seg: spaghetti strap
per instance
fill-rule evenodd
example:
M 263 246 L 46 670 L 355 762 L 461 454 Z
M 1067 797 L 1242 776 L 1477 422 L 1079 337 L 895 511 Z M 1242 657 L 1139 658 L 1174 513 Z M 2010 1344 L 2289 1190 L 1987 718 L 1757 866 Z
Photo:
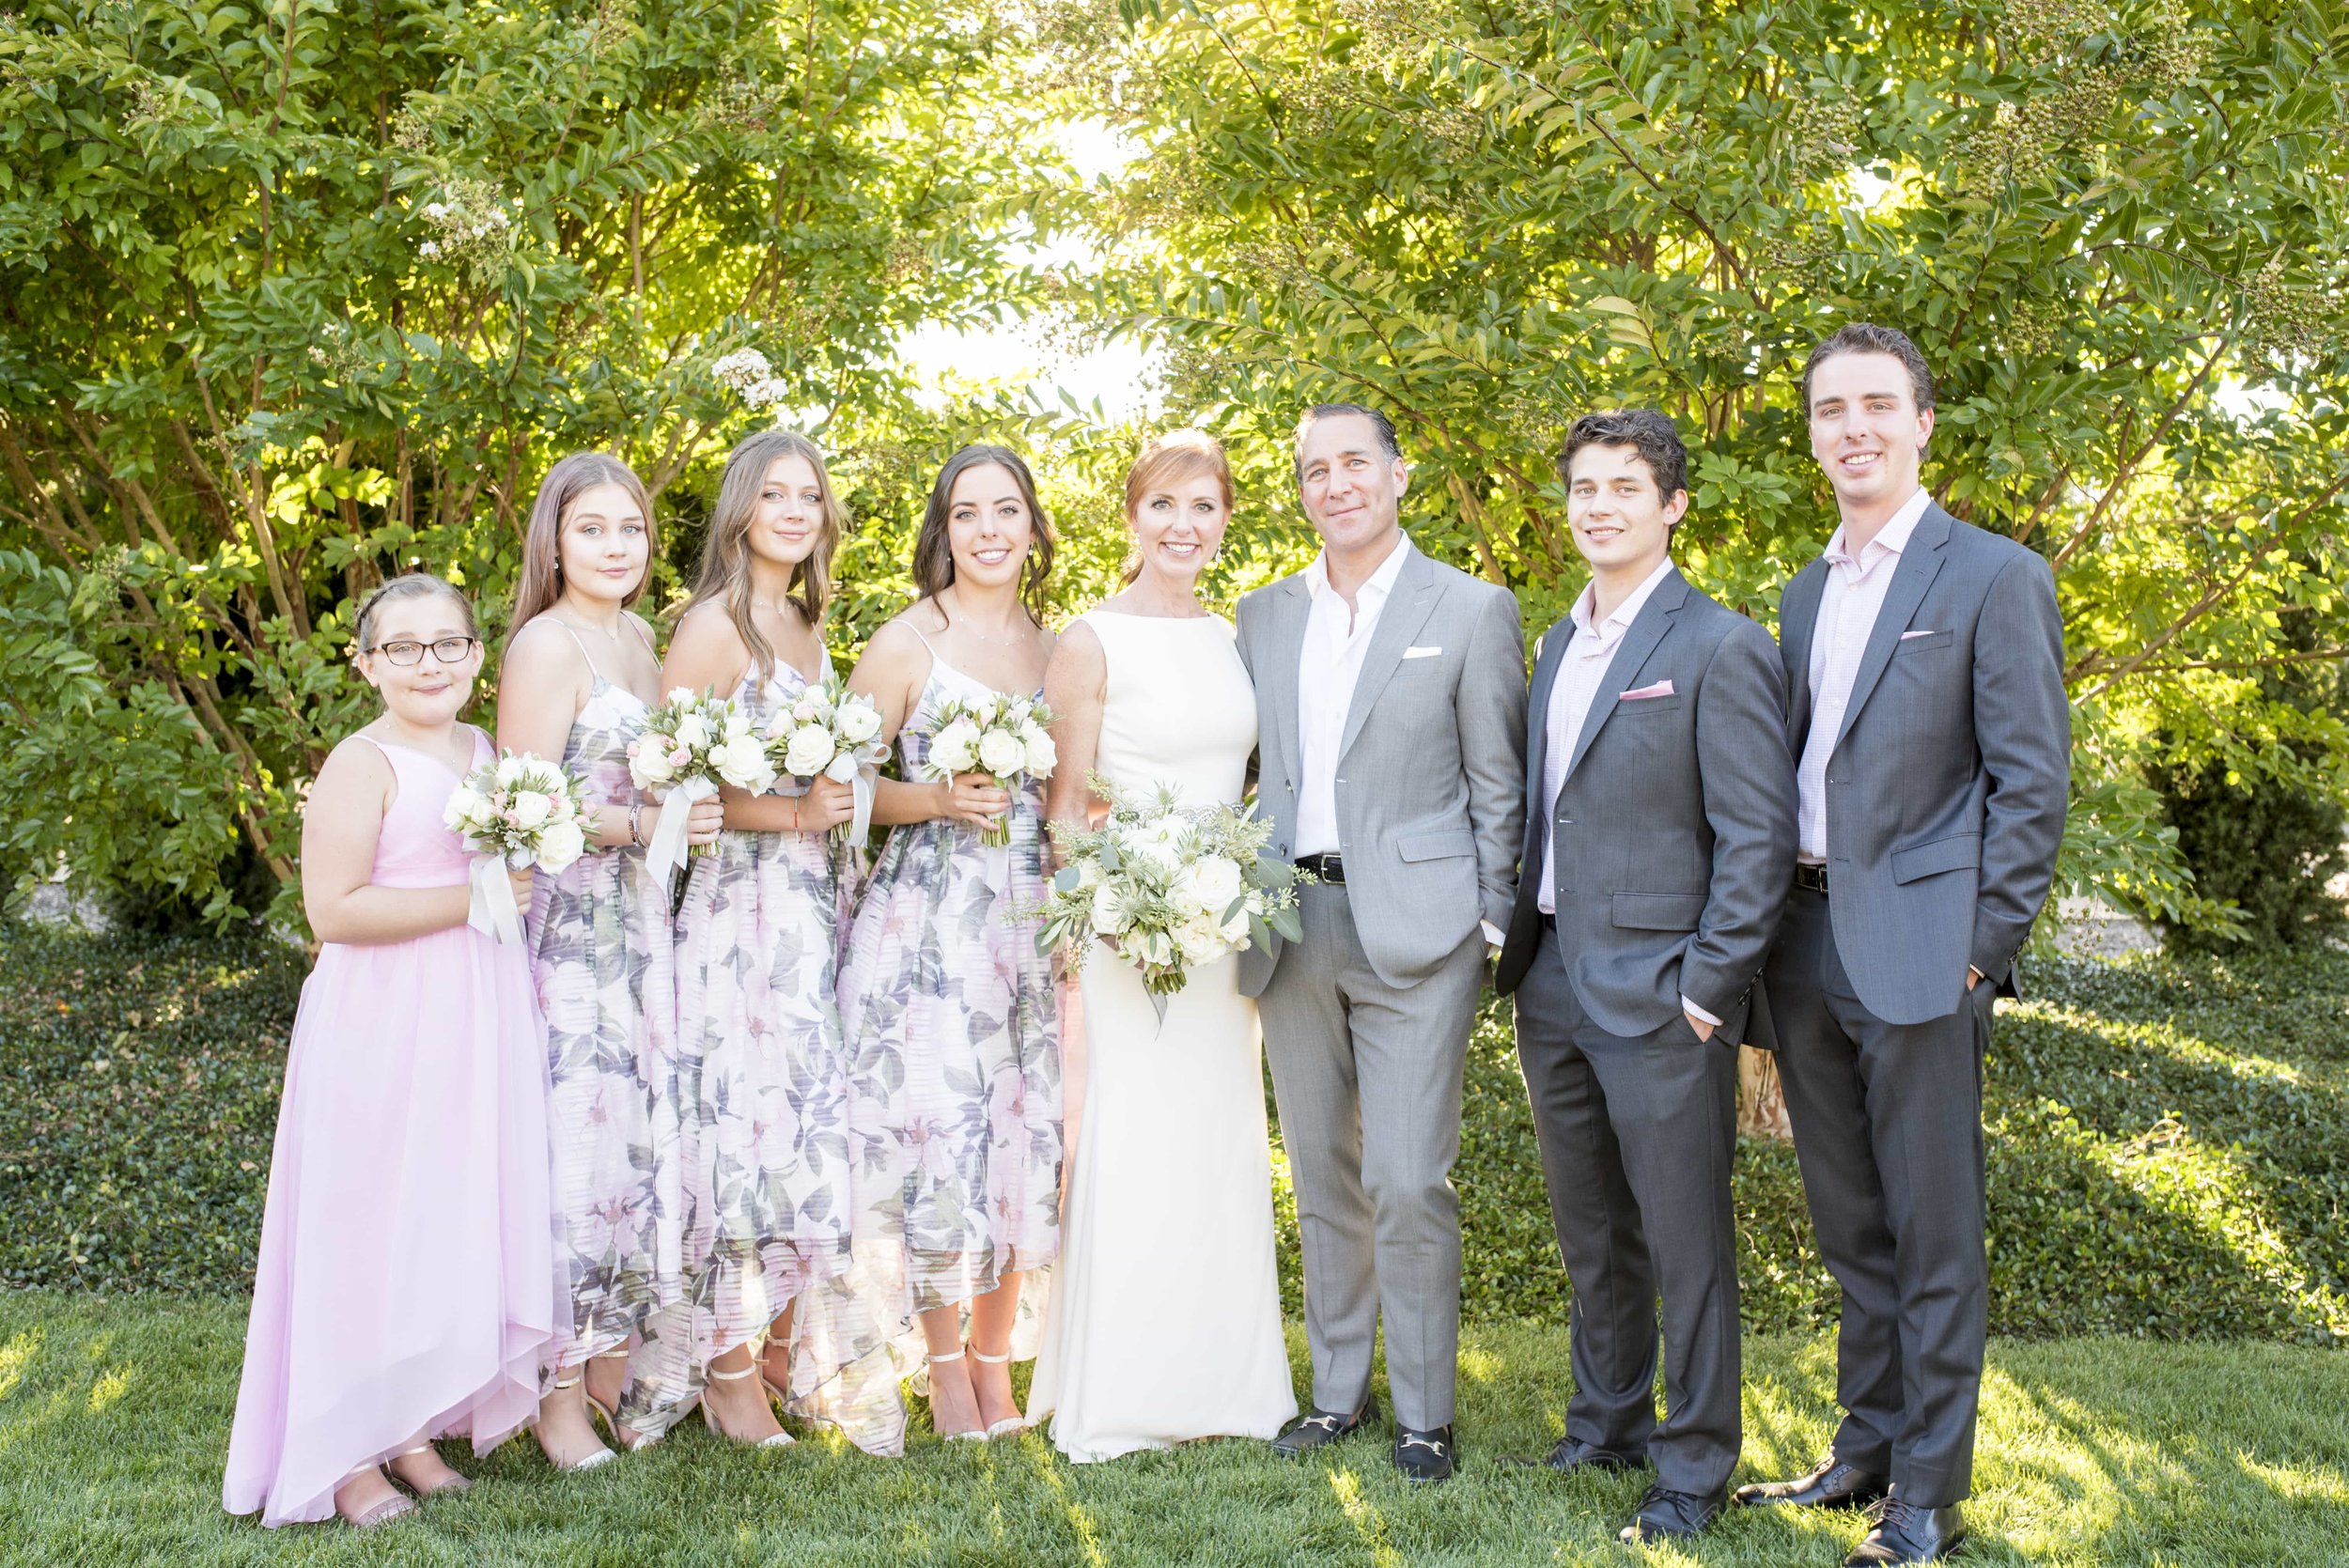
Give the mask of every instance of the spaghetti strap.
M 593 657 L 574 628 L 551 613 L 547 616 L 566 630 L 588 665 L 592 676 L 599 682 L 606 679 L 597 666 Z
M 632 614 L 623 612 L 623 618 L 636 632 L 647 652 L 658 658 L 658 653 L 650 631 L 644 622 Z

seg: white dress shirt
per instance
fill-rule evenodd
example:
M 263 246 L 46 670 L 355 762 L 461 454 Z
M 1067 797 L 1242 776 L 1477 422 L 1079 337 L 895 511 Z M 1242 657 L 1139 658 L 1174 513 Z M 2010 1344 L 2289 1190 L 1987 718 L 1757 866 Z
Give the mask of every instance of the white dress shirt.
M 1304 571 L 1310 607 L 1299 661 L 1298 728 L 1299 749 L 1295 851 L 1299 856 L 1342 852 L 1334 790 L 1335 774 L 1346 720 L 1367 649 L 1409 550 L 1408 537 L 1398 536 L 1392 551 L 1356 591 L 1351 608 L 1330 583 L 1326 552 L 1317 555 Z
M 1603 622 L 1594 625 L 1595 584 L 1587 585 L 1569 613 L 1574 632 L 1557 670 L 1547 715 L 1543 786 L 1543 856 L 1537 905 L 1543 913 L 1554 915 L 1556 884 L 1554 833 L 1557 800 L 1595 700 L 1609 683 L 1606 678 L 1624 636 L 1673 565 L 1668 557 Z M 1719 1028 L 1720 1019 L 1682 995 L 1683 1009 L 1706 1025 Z
M 1797 771 L 1799 860 L 1824 864 L 1828 848 L 1826 771 L 1846 714 L 1856 675 L 1902 553 L 1932 497 L 1921 487 L 1855 557 L 1846 547 L 1846 530 L 1840 525 L 1822 553 L 1828 568 L 1812 633 L 1808 668 L 1812 715 Z

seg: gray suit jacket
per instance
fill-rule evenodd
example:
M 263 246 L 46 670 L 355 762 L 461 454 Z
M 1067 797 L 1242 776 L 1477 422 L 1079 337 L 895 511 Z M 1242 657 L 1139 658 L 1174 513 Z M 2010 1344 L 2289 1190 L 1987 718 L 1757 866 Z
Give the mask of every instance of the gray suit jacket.
M 2044 558 L 2015 542 L 1960 522 L 1937 505 L 1928 505 L 1901 557 L 1864 653 L 1827 773 L 1828 901 L 1835 941 L 1860 1001 L 1887 1023 L 1919 1023 L 1952 1014 L 1963 1003 L 1968 966 L 2002 986 L 2050 887 L 2068 802 L 2070 731 L 2062 672 L 2062 632 L 2051 571 Z M 1828 569 L 1823 558 L 1803 568 L 1782 593 L 1781 617 L 1791 749 L 1799 759 L 1811 732 L 1811 644 Z
M 1554 835 L 1558 942 L 1581 1009 L 1610 1034 L 1638 1038 L 1660 1029 L 1682 1012 L 1682 995 L 1723 1021 L 1715 1037 L 1729 1045 L 1742 1039 L 1750 990 L 1773 940 L 1788 893 L 1796 852 L 1796 775 L 1783 727 L 1784 695 L 1777 651 L 1766 629 L 1690 587 L 1675 569 L 1657 585 L 1614 652 L 1579 736 L 1553 812 L 1543 797 L 1549 708 L 1559 669 L 1576 632 L 1570 616 L 1549 629 L 1535 666 L 1528 720 L 1527 816 L 1519 892 L 1496 978 L 1501 991 L 1513 991 L 1528 972 L 1540 942 L 1538 883 L 1547 836 Z M 1625 701 L 1621 694 L 1668 681 L 1672 694 Z
M 1365 954 L 1382 980 L 1404 986 L 1432 974 L 1485 920 L 1504 923 L 1516 898 L 1515 870 L 1522 827 L 1523 640 L 1515 595 L 1427 557 L 1406 540 L 1407 558 L 1370 641 L 1343 731 L 1335 793 L 1349 905 Z M 1237 607 L 1237 645 L 1255 683 L 1259 721 L 1258 808 L 1274 822 L 1273 852 L 1287 858 L 1294 845 L 1299 778 L 1298 677 L 1311 599 L 1300 572 L 1246 595 Z M 1242 955 L 1242 993 L 1260 996 L 1280 959 L 1278 938 L 1270 948 Z M 1412 646 L 1440 651 L 1405 660 Z

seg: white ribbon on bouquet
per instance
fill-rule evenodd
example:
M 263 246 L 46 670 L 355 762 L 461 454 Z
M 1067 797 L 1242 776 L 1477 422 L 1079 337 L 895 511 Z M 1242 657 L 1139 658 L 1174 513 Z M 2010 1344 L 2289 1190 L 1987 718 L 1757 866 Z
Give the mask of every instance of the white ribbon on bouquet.
M 688 820 L 692 803 L 718 795 L 718 781 L 706 774 L 695 774 L 674 786 L 661 801 L 661 813 L 646 853 L 648 869 L 654 877 L 665 878 L 671 872 L 685 865 L 688 858 Z
M 522 922 L 503 855 L 492 854 L 474 857 L 469 867 L 470 898 L 467 924 L 500 943 L 520 944 L 524 940 Z

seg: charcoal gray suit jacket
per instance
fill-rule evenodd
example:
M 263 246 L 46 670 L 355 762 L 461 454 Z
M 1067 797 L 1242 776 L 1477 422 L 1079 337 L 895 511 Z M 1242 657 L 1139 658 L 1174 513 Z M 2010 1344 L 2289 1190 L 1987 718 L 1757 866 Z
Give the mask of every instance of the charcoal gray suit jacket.
M 1828 898 L 1834 939 L 1859 1001 L 1885 1022 L 1913 1024 L 1951 1015 L 1963 1003 L 1968 967 L 2011 989 L 2011 966 L 2049 891 L 2067 811 L 2070 749 L 2061 621 L 2049 565 L 2025 546 L 1958 521 L 1937 505 L 1928 505 L 1904 550 L 1866 646 L 1826 776 Z M 1811 732 L 1811 645 L 1828 569 L 1823 557 L 1801 570 L 1781 595 L 1781 631 L 1792 753 L 1799 760 Z
M 1690 587 L 1675 567 L 1654 590 L 1619 644 L 1584 720 L 1555 805 L 1544 799 L 1549 706 L 1560 666 L 1577 631 L 1569 616 L 1546 633 L 1533 675 L 1527 727 L 1526 822 L 1517 895 L 1497 974 L 1499 989 L 1512 992 L 1531 969 L 1540 939 L 1538 894 L 1546 838 L 1554 837 L 1558 946 L 1582 1010 L 1610 1033 L 1631 1038 L 1652 1033 L 1681 1015 L 1683 995 L 1723 1021 L 1716 1036 L 1726 1045 L 1742 1039 L 1750 990 L 1774 938 L 1788 893 L 1796 851 L 1796 780 L 1783 723 L 1784 701 L 1777 651 L 1765 629 Z M 1626 696 L 1671 683 L 1670 694 Z

